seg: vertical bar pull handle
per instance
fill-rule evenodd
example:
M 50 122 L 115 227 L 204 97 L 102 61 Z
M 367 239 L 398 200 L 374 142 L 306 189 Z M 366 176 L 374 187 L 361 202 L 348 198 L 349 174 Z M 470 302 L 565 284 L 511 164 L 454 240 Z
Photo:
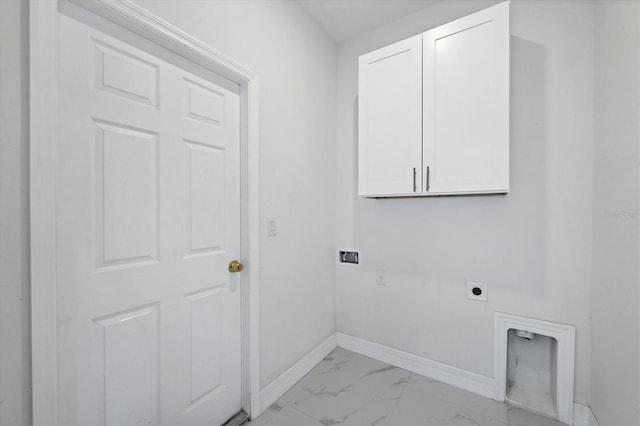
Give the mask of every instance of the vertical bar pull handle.
M 429 191 L 430 189 L 430 168 L 431 167 L 427 166 L 426 173 L 426 191 Z
M 416 192 L 417 188 L 416 181 L 416 168 L 413 168 L 413 192 Z

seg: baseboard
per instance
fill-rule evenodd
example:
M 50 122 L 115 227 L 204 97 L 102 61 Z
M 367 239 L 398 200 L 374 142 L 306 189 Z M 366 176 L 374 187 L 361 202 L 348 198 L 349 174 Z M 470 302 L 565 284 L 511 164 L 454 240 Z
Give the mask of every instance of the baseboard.
M 447 365 L 392 348 L 342 333 L 336 332 L 337 345 L 344 348 L 369 357 L 407 370 L 442 382 L 489 398 L 495 398 L 495 388 L 493 379 L 479 374 Z
M 267 386 L 260 392 L 260 406 L 257 414 L 253 415 L 254 419 L 275 402 L 300 380 L 332 351 L 336 348 L 336 337 L 334 333 L 295 364 Z
M 574 403 L 573 426 L 599 426 L 598 422 L 589 406 L 584 405 L 576 403 Z

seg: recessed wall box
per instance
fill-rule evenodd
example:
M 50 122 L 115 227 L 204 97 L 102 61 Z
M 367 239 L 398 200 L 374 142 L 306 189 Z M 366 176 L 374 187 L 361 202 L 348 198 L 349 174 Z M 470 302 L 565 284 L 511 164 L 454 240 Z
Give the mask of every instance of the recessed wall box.
M 345 263 L 358 264 L 359 262 L 359 256 L 358 252 L 350 251 L 339 251 L 339 260 L 341 263 Z

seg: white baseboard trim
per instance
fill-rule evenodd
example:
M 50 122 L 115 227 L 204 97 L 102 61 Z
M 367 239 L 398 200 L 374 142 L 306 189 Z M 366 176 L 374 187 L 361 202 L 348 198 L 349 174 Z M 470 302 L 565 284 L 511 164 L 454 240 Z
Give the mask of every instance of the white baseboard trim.
M 254 419 L 274 403 L 301 379 L 323 359 L 336 348 L 336 337 L 334 333 L 295 364 L 267 386 L 260 392 L 260 407 L 258 407 L 257 413 L 253 415 Z
M 412 354 L 342 333 L 336 332 L 337 345 L 349 350 L 369 357 L 404 369 L 442 382 L 492 399 L 495 397 L 495 386 L 492 378 L 437 362 Z
M 576 403 L 574 403 L 573 426 L 599 426 L 598 422 L 589 406 L 584 405 Z

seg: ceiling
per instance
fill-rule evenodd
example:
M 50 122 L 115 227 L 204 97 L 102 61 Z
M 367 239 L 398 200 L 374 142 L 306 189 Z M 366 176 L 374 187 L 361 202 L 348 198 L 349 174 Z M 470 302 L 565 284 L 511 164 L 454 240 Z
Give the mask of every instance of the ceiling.
M 437 0 L 297 0 L 303 9 L 321 26 L 334 41 L 338 43 L 351 39 L 363 33 L 434 4 Z

